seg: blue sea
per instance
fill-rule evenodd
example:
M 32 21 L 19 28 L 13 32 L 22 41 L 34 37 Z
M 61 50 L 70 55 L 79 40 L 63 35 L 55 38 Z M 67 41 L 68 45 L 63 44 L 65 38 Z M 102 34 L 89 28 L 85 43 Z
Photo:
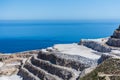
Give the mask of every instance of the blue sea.
M 12 53 L 24 51 L 38 49 L 46 48 L 47 47 L 52 46 L 55 44 L 59 44 L 72 43 L 76 42 L 77 44 L 80 40 L 81 39 L 91 39 L 107 37 L 111 35 L 112 35 L 113 31 L 119 26 L 119 23 L 117 22 L 106 21 L 104 22 L 100 21 L 94 22 L 96 21 L 11 21 L 7 20 L 9 21 L 0 21 L 0 52 L 3 53 Z

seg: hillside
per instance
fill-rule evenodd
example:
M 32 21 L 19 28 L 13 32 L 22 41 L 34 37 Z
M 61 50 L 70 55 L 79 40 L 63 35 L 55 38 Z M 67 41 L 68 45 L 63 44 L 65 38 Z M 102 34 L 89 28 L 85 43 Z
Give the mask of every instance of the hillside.
M 97 68 L 90 73 L 85 76 L 79 80 L 120 80 L 120 59 L 115 59 L 111 58 L 104 61 L 104 62 L 99 65 L 98 66 Z

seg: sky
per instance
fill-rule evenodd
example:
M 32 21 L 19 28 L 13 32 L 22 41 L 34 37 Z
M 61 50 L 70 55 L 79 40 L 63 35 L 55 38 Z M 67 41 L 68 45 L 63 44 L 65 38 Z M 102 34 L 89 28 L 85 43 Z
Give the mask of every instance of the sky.
M 0 0 L 0 20 L 89 20 L 94 19 L 120 19 L 120 0 Z

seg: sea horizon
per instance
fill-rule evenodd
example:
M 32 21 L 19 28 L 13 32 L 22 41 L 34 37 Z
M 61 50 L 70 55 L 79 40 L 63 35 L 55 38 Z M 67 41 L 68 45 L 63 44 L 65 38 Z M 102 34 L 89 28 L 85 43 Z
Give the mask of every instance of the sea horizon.
M 12 20 L 13 21 L 6 20 L 1 21 L 0 19 L 0 32 L 1 30 L 0 39 L 0 52 L 3 53 L 12 53 L 26 51 L 30 50 L 39 49 L 50 47 L 56 44 L 62 44 L 73 43 L 77 43 L 81 40 L 79 39 L 91 39 L 102 38 L 110 36 L 113 32 L 114 29 L 119 26 L 119 20 L 118 22 L 104 21 L 106 22 L 96 21 L 97 22 L 91 21 L 79 21 L 81 20 L 73 21 L 70 20 L 66 21 L 50 21 L 42 20 L 44 21 L 36 20 L 32 21 L 30 20 L 26 21 Z

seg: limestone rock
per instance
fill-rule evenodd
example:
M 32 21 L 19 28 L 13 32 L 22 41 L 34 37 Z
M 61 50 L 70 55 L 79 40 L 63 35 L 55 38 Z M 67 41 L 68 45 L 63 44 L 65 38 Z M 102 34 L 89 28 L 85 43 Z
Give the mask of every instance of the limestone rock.
M 111 48 L 108 46 L 106 46 L 100 43 L 93 41 L 87 41 L 81 40 L 79 44 L 79 45 L 83 45 L 89 48 L 93 48 L 92 49 L 97 51 L 100 52 L 111 52 Z
M 106 43 L 107 44 L 110 46 L 116 47 L 120 47 L 120 25 L 119 28 L 115 30 L 113 34 Z

